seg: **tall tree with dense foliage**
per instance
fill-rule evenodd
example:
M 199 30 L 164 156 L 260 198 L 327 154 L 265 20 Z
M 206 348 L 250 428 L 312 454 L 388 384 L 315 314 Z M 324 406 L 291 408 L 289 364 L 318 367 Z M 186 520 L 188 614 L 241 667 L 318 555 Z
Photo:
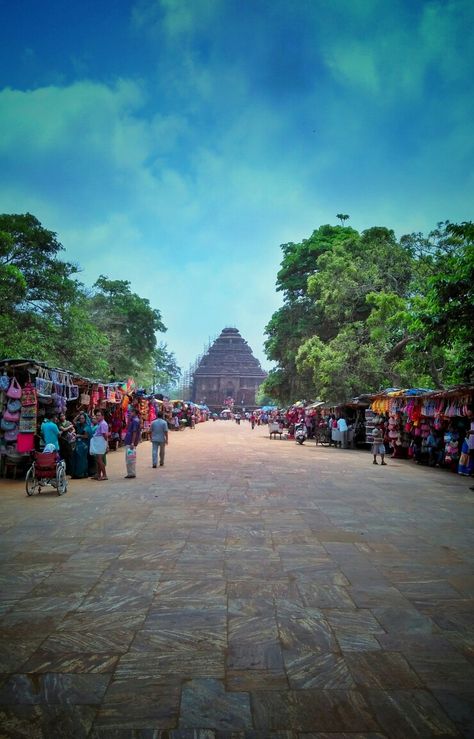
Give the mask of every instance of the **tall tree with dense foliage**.
M 314 275 L 318 259 L 357 232 L 348 227 L 325 225 L 314 231 L 310 237 L 299 243 L 292 242 L 282 245 L 283 259 L 277 277 L 277 290 L 283 293 L 284 302 L 282 307 L 274 313 L 266 329 L 267 338 L 265 348 L 268 358 L 277 363 L 277 368 L 270 372 L 263 386 L 263 392 L 283 402 L 299 397 L 309 396 L 313 391 L 311 371 L 298 371 L 296 367 L 296 358 L 298 350 L 303 341 L 313 335 L 318 327 L 321 334 L 325 336 L 325 326 L 321 325 L 322 316 L 315 302 L 308 292 L 308 278 Z
M 422 386 L 461 382 L 472 378 L 473 272 L 472 224 L 456 225 L 445 223 L 426 237 L 416 234 L 397 240 L 393 231 L 383 227 L 374 227 L 360 233 L 345 227 L 323 226 L 300 244 L 284 244 L 282 266 L 277 278 L 277 289 L 284 290 L 284 305 L 273 316 L 267 327 L 267 356 L 278 363 L 265 382 L 265 390 L 282 401 L 293 400 L 297 397 L 320 397 L 335 401 L 388 386 Z
M 411 346 L 412 351 L 424 355 L 429 354 L 432 358 L 431 367 L 433 376 L 439 384 L 446 383 L 450 384 L 474 381 L 474 224 L 470 222 L 455 224 L 446 222 L 433 231 L 425 242 L 420 258 L 423 262 L 423 271 L 421 277 L 423 284 L 419 286 L 419 294 L 414 306 L 410 328 L 412 337 Z
M 60 258 L 63 247 L 59 242 L 55 233 L 43 227 L 36 217 L 28 213 L 18 215 L 0 214 L 0 356 L 35 358 L 56 366 L 61 366 L 87 376 L 107 379 L 112 376 L 123 378 L 159 361 L 155 354 L 157 350 L 156 332 L 166 331 L 159 312 L 152 308 L 147 300 L 132 292 L 129 283 L 121 280 L 113 281 L 103 276 L 98 279 L 92 292 L 86 290 L 77 277 L 79 267 Z M 163 369 L 167 366 L 163 357 Z
M 130 282 L 125 280 L 110 280 L 102 274 L 94 285 L 94 293 L 90 300 L 90 308 L 95 324 L 108 339 L 107 359 L 113 376 L 120 378 L 137 374 L 150 359 L 157 346 L 155 333 L 166 331 L 159 311 L 151 307 L 149 301 L 130 291 Z
M 170 351 L 166 343 L 160 342 L 151 355 L 147 364 L 141 368 L 136 377 L 139 383 L 154 392 L 161 392 L 168 396 L 176 389 L 182 373 L 181 369 L 178 365 L 174 352 Z
M 58 241 L 55 233 L 44 228 L 34 216 L 28 213 L 19 215 L 0 214 L 0 307 L 2 318 L 0 326 L 0 355 L 5 357 L 12 356 L 31 356 L 56 361 L 58 357 L 55 339 L 61 314 L 65 306 L 73 304 L 80 289 L 74 277 L 79 270 L 76 266 L 59 258 L 62 246 Z M 68 338 L 72 344 L 77 336 L 71 333 Z

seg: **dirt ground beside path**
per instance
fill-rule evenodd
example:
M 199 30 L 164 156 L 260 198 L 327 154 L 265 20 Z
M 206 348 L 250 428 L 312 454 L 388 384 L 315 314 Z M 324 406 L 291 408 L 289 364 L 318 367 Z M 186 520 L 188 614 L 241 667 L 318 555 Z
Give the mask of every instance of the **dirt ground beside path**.
M 27 499 L 23 483 L 0 480 L 0 737 L 93 737 L 97 739 L 164 736 L 168 739 L 278 739 L 454 737 L 474 736 L 473 503 L 472 480 L 396 460 L 375 468 L 367 452 L 317 447 L 268 438 L 268 429 L 220 421 L 170 435 L 164 468 L 151 469 L 151 444 L 139 445 L 136 480 L 126 480 L 124 451 L 109 454 L 109 482 L 70 481 L 68 494 L 60 498 L 52 491 Z

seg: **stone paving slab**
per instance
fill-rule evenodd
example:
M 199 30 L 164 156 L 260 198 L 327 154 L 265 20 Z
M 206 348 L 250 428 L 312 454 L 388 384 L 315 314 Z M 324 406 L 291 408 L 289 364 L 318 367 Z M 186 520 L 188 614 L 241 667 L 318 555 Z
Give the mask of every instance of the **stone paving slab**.
M 218 421 L 171 435 L 164 468 L 152 469 L 150 443 L 138 447 L 138 478 L 126 481 L 122 451 L 108 456 L 109 482 L 73 481 L 63 498 L 47 492 L 27 499 L 21 482 L 0 481 L 0 737 L 92 737 L 98 739 L 396 739 L 474 736 L 474 639 L 473 496 L 468 481 L 457 476 L 395 460 L 376 471 L 367 452 L 324 448 L 269 439 L 267 429 Z

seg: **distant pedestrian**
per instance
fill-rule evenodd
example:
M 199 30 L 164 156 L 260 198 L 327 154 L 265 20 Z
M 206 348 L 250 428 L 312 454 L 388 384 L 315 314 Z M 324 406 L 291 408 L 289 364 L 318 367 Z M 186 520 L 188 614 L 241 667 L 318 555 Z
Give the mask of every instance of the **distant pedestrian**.
M 125 437 L 125 451 L 126 469 L 127 473 L 125 479 L 136 478 L 136 457 L 137 453 L 136 449 L 141 439 L 141 432 L 140 421 L 136 409 L 132 407 L 130 410 L 130 414 Z
M 381 455 L 381 465 L 386 465 L 384 460 L 385 454 L 385 446 L 383 442 L 383 435 L 382 431 L 379 426 L 375 426 L 373 433 L 372 453 L 373 455 L 373 464 L 377 465 L 377 455 Z
M 158 450 L 159 452 L 159 462 L 160 466 L 164 466 L 165 451 L 165 447 L 168 443 L 168 424 L 163 418 L 162 412 L 158 412 L 157 417 L 150 425 L 150 433 L 152 444 L 152 464 L 153 468 L 157 468 L 158 456 Z

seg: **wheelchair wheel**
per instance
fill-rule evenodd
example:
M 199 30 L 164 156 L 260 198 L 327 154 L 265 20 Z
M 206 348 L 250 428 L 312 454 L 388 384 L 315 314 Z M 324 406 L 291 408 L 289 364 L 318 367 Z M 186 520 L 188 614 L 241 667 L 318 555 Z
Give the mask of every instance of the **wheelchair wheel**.
M 39 493 L 40 488 L 39 487 L 38 481 L 35 477 L 35 470 L 33 464 L 29 469 L 26 476 L 25 482 L 26 492 L 28 496 L 31 496 Z
M 58 495 L 62 495 L 67 492 L 67 481 L 64 466 L 61 464 L 57 466 L 56 483 L 57 491 Z

